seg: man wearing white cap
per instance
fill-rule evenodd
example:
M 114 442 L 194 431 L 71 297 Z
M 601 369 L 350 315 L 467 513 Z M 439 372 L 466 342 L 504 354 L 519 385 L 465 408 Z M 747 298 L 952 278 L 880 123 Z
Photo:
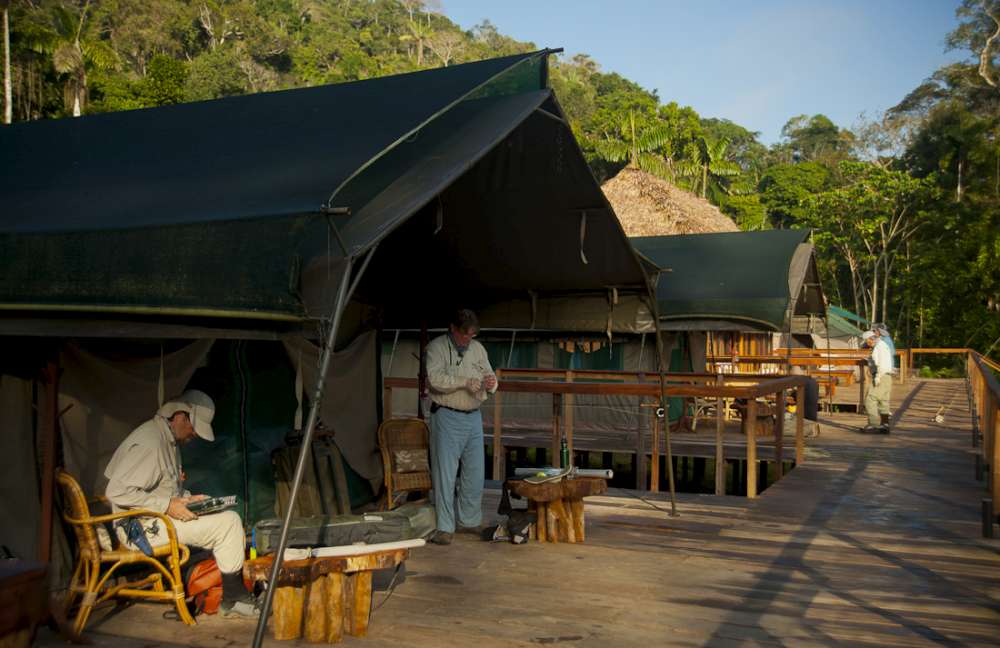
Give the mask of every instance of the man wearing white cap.
M 890 420 L 890 401 L 891 397 L 893 362 L 888 346 L 881 336 L 872 331 L 863 332 L 862 338 L 867 346 L 872 349 L 870 361 L 872 377 L 872 384 L 865 398 L 865 408 L 868 419 L 868 425 L 862 431 L 888 433 Z
M 138 508 L 163 513 L 172 518 L 179 543 L 211 550 L 222 575 L 223 587 L 222 611 L 227 616 L 257 617 L 258 613 L 242 581 L 245 539 L 242 521 L 237 513 L 229 511 L 197 516 L 187 508 L 187 504 L 206 498 L 206 495 L 193 495 L 183 487 L 184 475 L 181 464 L 180 447 L 198 436 L 207 441 L 215 441 L 211 424 L 215 410 L 213 399 L 201 391 L 189 390 L 165 403 L 153 418 L 136 429 L 119 445 L 104 474 L 109 479 L 106 495 L 115 512 Z M 143 525 L 149 544 L 153 546 L 167 542 L 167 530 L 154 522 Z

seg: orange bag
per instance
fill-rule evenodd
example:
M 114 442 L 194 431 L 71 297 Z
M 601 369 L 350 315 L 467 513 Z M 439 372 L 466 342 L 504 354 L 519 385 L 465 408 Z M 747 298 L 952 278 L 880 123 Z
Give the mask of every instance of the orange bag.
M 214 559 L 207 559 L 199 562 L 192 567 L 188 573 L 185 588 L 193 617 L 203 613 L 212 615 L 218 612 L 223 595 L 222 575 Z

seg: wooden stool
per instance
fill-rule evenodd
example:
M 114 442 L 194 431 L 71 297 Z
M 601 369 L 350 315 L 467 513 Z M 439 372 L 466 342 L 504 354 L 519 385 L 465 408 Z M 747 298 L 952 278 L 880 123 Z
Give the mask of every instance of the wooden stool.
M 48 595 L 47 570 L 44 565 L 20 560 L 0 560 L 0 646 L 15 648 L 32 646 L 36 627 L 48 618 Z
M 606 479 L 599 477 L 578 477 L 554 482 L 534 484 L 521 480 L 508 480 L 504 485 L 513 493 L 529 500 L 529 510 L 536 510 L 536 522 L 532 536 L 540 542 L 553 542 L 583 543 L 585 539 L 585 524 L 583 502 L 583 497 L 604 493 L 607 489 Z
M 372 597 L 372 570 L 395 567 L 409 556 L 409 549 L 392 549 L 349 556 L 318 557 L 286 561 L 282 564 L 273 601 L 273 632 L 276 640 L 292 640 L 304 636 L 306 641 L 314 643 L 339 643 L 345 632 L 351 636 L 364 637 L 367 633 Z M 244 577 L 252 581 L 267 581 L 274 557 L 269 555 L 245 562 Z

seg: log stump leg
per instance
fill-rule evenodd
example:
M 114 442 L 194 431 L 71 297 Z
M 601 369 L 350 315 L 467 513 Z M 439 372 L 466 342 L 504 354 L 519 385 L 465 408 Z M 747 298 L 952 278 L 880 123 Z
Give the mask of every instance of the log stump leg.
M 558 538 L 560 542 L 576 543 L 575 530 L 566 504 L 561 498 L 550 503 L 549 506 L 558 525 Z
M 287 640 L 298 639 L 302 634 L 303 618 L 304 588 L 291 586 L 279 586 L 275 592 L 273 602 L 273 628 L 275 640 Z
M 326 607 L 325 612 L 327 621 L 326 628 L 326 643 L 338 643 L 342 641 L 344 629 L 344 614 L 345 610 L 344 599 L 344 584 L 345 576 L 341 573 L 330 573 L 325 576 L 326 581 L 325 588 Z
M 546 514 L 546 522 L 547 540 L 552 543 L 559 543 L 559 529 L 553 506 L 555 502 L 549 502 L 545 504 Z
M 547 533 L 547 514 L 545 502 L 536 502 L 536 535 L 539 542 L 545 542 L 548 540 Z
M 347 631 L 351 636 L 362 637 L 367 635 L 372 599 L 372 571 L 362 571 L 347 576 L 352 583 L 349 615 L 347 619 L 348 626 Z
M 583 502 L 582 498 L 569 501 L 572 520 L 577 542 L 582 543 L 585 541 L 585 524 Z

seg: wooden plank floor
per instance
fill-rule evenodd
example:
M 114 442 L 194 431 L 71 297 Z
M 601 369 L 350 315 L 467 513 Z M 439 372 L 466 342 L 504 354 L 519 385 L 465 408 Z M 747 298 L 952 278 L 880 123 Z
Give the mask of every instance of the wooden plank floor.
M 409 577 L 387 600 L 378 594 L 369 638 L 345 640 L 349 646 L 532 646 L 554 644 L 573 646 L 715 646 L 755 644 L 773 646 L 996 646 L 1000 641 L 1000 541 L 980 539 L 979 502 L 985 489 L 974 480 L 966 396 L 962 381 L 915 381 L 894 391 L 897 424 L 891 436 L 863 436 L 854 431 L 863 419 L 853 414 L 825 418 L 822 434 L 810 445 L 808 460 L 756 499 L 689 495 L 679 497 L 679 517 L 669 517 L 666 497 L 650 496 L 644 501 L 622 490 L 588 500 L 586 545 L 488 544 L 460 535 L 452 546 L 420 548 L 408 561 Z M 198 646 L 248 645 L 254 624 L 211 617 L 192 629 L 159 619 L 165 606 L 137 605 L 94 623 L 94 645 L 145 646 L 180 644 Z M 940 404 L 947 406 L 943 425 L 931 421 Z M 57 645 L 58 639 L 43 634 L 38 645 Z M 496 492 L 484 504 L 485 511 L 495 510 Z

